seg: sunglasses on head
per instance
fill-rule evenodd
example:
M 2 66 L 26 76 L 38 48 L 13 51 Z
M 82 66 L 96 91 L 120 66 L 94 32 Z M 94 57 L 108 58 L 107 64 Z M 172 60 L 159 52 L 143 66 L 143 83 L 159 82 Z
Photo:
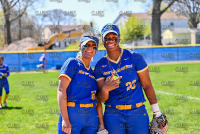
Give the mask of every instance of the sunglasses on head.
M 96 40 L 94 41 L 98 44 L 99 43 L 99 39 L 97 37 L 91 36 L 85 36 L 83 37 L 88 37 L 94 40 Z

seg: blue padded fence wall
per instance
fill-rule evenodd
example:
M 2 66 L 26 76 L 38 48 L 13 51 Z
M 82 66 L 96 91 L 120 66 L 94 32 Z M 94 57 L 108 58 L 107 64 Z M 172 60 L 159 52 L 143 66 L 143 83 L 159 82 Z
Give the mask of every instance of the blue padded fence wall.
M 155 63 L 177 61 L 185 61 L 200 60 L 200 46 L 183 46 L 181 47 L 158 47 L 142 48 L 138 48 L 132 49 L 130 50 L 135 51 L 141 54 L 148 64 L 149 63 Z M 39 63 L 39 59 L 42 54 L 42 52 L 26 52 L 28 53 L 23 52 L 19 53 L 13 52 L 3 52 L 5 53 L 0 53 L 0 55 L 4 57 L 4 63 L 8 65 L 10 69 L 11 72 L 21 71 L 25 71 L 36 70 L 36 67 Z M 52 51 L 48 52 L 48 50 L 46 54 L 47 62 L 47 69 L 53 69 L 60 68 L 65 61 L 66 60 L 70 57 L 76 57 L 76 55 L 78 51 L 58 51 L 60 52 Z M 93 60 L 90 65 L 95 67 L 95 65 L 100 58 L 106 55 L 106 51 L 104 50 L 99 50 L 97 54 L 94 56 Z

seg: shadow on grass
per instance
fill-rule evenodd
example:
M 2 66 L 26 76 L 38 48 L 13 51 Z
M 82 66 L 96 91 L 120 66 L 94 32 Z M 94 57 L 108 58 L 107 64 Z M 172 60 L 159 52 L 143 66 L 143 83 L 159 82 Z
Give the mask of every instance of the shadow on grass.
M 24 107 L 14 107 L 10 106 L 12 107 L 2 107 L 0 110 L 2 109 L 7 110 L 18 109 L 22 109 Z

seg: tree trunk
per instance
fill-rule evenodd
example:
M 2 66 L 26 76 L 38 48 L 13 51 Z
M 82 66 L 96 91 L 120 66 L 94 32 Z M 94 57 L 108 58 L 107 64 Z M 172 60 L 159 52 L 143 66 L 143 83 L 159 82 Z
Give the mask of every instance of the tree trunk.
M 21 21 L 21 17 L 20 17 L 18 22 L 19 28 L 18 40 L 21 40 L 22 38 L 22 32 Z
M 7 44 L 9 45 L 12 41 L 12 39 L 10 29 L 10 25 L 11 27 L 9 19 L 6 19 L 5 23 L 6 21 L 6 34 Z
M 21 25 L 22 27 L 21 22 L 21 17 L 19 17 L 18 21 L 19 29 L 18 40 L 21 40 L 22 38 L 22 32 Z M 21 4 L 19 0 L 19 10 L 18 11 L 20 15 Z
M 192 28 L 197 28 L 198 20 L 197 21 L 196 16 L 191 15 L 189 18 L 189 24 L 190 22 L 189 27 Z
M 26 5 L 24 7 L 22 12 L 20 13 L 19 14 L 16 18 L 14 18 L 11 20 L 10 21 L 10 16 L 12 8 L 15 9 L 16 5 L 19 1 L 19 0 L 16 1 L 12 0 L 11 1 L 5 0 L 0 0 L 0 3 L 2 7 L 4 15 L 5 22 L 6 28 L 6 42 L 8 45 L 12 42 L 11 29 L 11 23 L 19 18 L 23 17 L 22 16 L 25 12 L 27 8 L 28 4 L 28 0 L 26 0 Z
M 162 45 L 161 38 L 161 21 L 160 19 L 161 15 L 160 8 L 161 0 L 154 0 L 153 3 L 152 19 L 151 27 L 152 37 L 152 44 L 155 45 Z
M 6 35 L 5 33 L 6 37 L 6 42 L 5 40 L 6 44 L 8 44 L 9 45 L 12 41 L 10 29 L 11 27 L 10 16 L 10 12 L 7 12 L 10 10 L 5 7 L 8 7 L 9 3 L 8 5 L 8 1 L 4 1 L 3 5 L 7 5 L 5 6 L 3 6 L 4 17 L 6 30 L 5 29 Z

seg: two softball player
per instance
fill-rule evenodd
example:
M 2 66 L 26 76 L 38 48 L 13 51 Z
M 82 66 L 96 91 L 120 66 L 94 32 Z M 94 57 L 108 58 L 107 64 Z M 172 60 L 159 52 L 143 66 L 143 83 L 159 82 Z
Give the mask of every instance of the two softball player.
M 143 88 L 153 110 L 153 116 L 156 117 L 162 116 L 157 102 L 156 95 L 151 82 L 150 78 L 147 64 L 143 58 L 139 53 L 129 51 L 125 49 L 121 49 L 119 45 L 120 39 L 120 32 L 119 28 L 115 25 L 109 23 L 104 26 L 101 31 L 102 39 L 104 45 L 107 51 L 107 55 L 98 61 L 95 67 L 95 77 L 98 83 L 98 97 L 103 103 L 104 101 L 106 106 L 105 109 L 104 118 L 105 128 L 108 130 L 109 134 L 149 134 L 149 117 L 144 104 L 145 100 L 143 92 Z M 114 80 L 114 75 L 118 77 L 118 79 Z
M 9 74 L 9 70 L 8 66 L 3 64 L 4 59 L 1 55 L 0 58 L 0 108 L 2 108 L 2 89 L 4 88 L 6 92 L 5 97 L 3 102 L 5 106 L 6 107 L 7 107 L 7 103 L 6 101 L 8 97 L 9 93 L 9 84 L 7 78 L 8 77 L 10 73 Z
M 97 82 L 94 76 L 94 73 L 92 69 L 89 65 L 92 57 L 97 53 L 99 41 L 97 37 L 91 36 L 85 36 L 81 38 L 79 49 L 82 51 L 78 58 L 70 58 L 66 60 L 61 69 L 59 76 L 59 83 L 57 92 L 58 102 L 60 109 L 61 113 L 59 118 L 58 127 L 58 133 L 61 134 L 65 133 L 70 134 L 95 134 L 99 130 L 99 131 L 104 129 L 102 110 L 101 104 L 95 98 L 95 94 L 97 90 L 98 86 Z

